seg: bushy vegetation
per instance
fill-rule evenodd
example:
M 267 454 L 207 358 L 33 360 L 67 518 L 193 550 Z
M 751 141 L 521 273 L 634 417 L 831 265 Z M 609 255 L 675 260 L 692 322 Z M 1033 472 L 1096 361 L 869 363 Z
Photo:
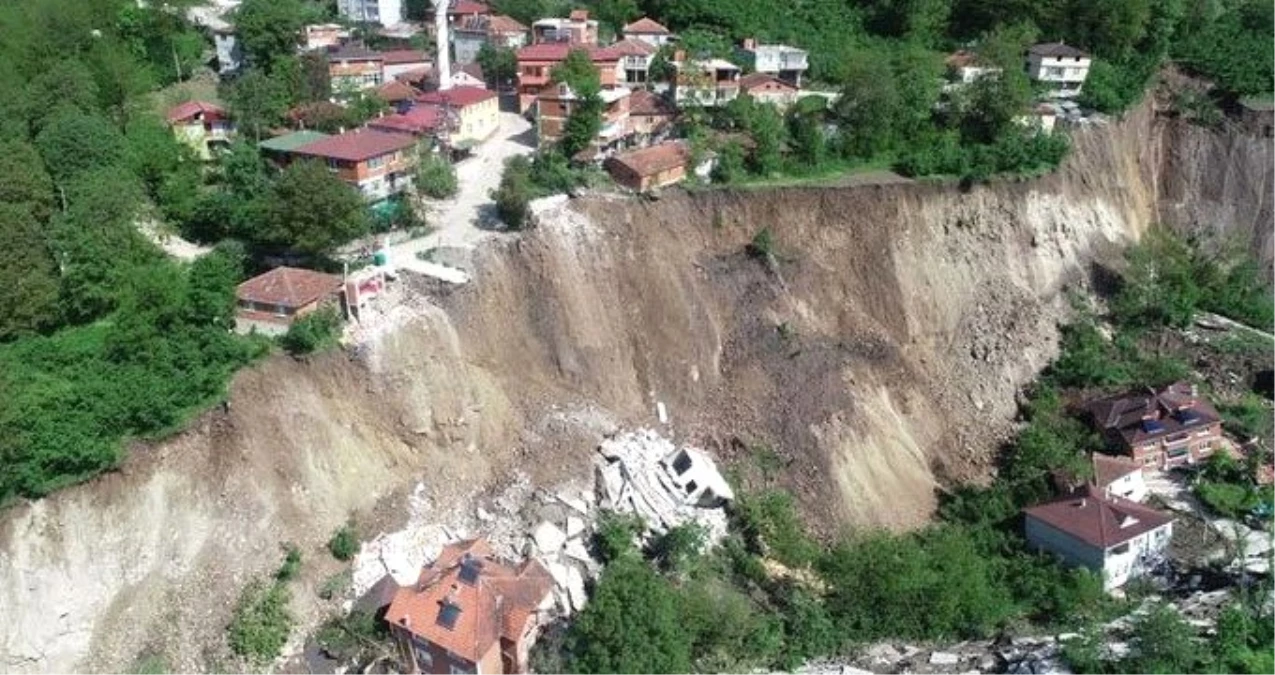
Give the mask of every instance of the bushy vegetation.
M 459 188 L 458 180 L 454 166 L 444 157 L 438 153 L 422 153 L 416 177 L 416 186 L 422 194 L 435 199 L 443 199 L 455 196 Z
M 1275 11 L 1270 3 L 1262 0 L 1238 0 L 1224 3 L 1199 3 L 1189 6 L 1173 51 L 1173 56 L 1189 68 L 1213 80 L 1224 93 L 1232 97 L 1255 95 L 1269 95 L 1272 90 L 1273 66 L 1272 59 L 1266 58 L 1275 48 L 1271 27 L 1275 20 Z
M 288 638 L 295 620 L 288 607 L 290 600 L 290 592 L 285 584 L 278 582 L 267 585 L 255 581 L 244 590 L 228 628 L 228 640 L 233 651 L 257 664 L 264 664 L 278 656 Z
M 1260 486 L 1256 484 L 1254 473 L 1257 463 L 1265 459 L 1259 455 L 1241 463 L 1222 452 L 1211 457 L 1195 478 L 1194 491 L 1197 497 L 1218 515 L 1234 519 L 1243 519 L 1264 503 L 1269 511 L 1272 501 L 1272 486 Z
M 336 531 L 328 543 L 329 552 L 339 561 L 350 561 L 359 550 L 358 534 L 352 525 L 347 523 Z
M 339 311 L 333 307 L 322 307 L 294 321 L 284 335 L 280 337 L 280 344 L 290 353 L 296 355 L 306 354 L 335 346 L 340 337 L 341 319 Z

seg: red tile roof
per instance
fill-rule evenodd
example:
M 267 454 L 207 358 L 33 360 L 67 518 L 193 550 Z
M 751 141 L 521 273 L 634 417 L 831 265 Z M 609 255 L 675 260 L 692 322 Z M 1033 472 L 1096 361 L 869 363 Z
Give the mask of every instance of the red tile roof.
M 489 7 L 481 2 L 476 2 L 472 0 L 459 0 L 455 5 L 449 8 L 448 14 L 453 16 L 457 15 L 486 14 L 490 12 Z
M 297 154 L 355 162 L 364 161 L 375 157 L 410 148 L 415 144 L 415 139 L 401 134 L 390 133 L 369 129 L 358 129 L 338 135 L 330 136 L 302 146 L 293 151 Z
M 167 120 L 171 123 L 190 121 L 202 114 L 205 120 L 217 120 L 226 118 L 226 112 L 221 106 L 202 101 L 189 101 L 178 105 L 170 109 L 167 114 Z
M 380 53 L 385 64 L 390 65 L 398 65 L 416 63 L 430 63 L 432 60 L 427 52 L 419 50 L 408 49 L 404 50 L 389 50 Z
M 1142 470 L 1142 466 L 1128 458 L 1109 455 L 1102 453 L 1092 453 L 1092 459 L 1094 474 L 1094 482 L 1100 488 L 1105 488 L 1115 481 L 1128 475 Z
M 790 91 L 798 91 L 797 87 L 790 83 L 765 73 L 754 72 L 743 76 L 739 79 L 738 84 L 740 88 L 746 91 L 767 85 L 771 85 L 778 84 L 783 88 Z
M 410 101 L 419 93 L 416 89 L 405 83 L 399 80 L 392 80 L 383 84 L 376 89 L 376 95 L 386 102 Z
M 374 129 L 390 132 L 417 134 L 425 134 L 434 132 L 442 127 L 446 119 L 446 115 L 442 107 L 431 105 L 417 105 L 404 113 L 389 115 L 369 121 L 368 126 Z
M 1203 428 L 1220 421 L 1220 416 L 1208 401 L 1194 393 L 1192 385 L 1184 382 L 1178 382 L 1158 391 L 1149 389 L 1145 391 L 1107 398 L 1089 403 L 1087 407 L 1097 427 L 1101 430 L 1117 433 L 1131 446 L 1149 440 L 1180 433 L 1185 430 Z
M 623 27 L 621 32 L 625 34 L 631 33 L 640 34 L 665 35 L 671 34 L 668 28 L 657 22 L 647 17 L 643 17 Z
M 663 97 L 648 90 L 642 89 L 633 92 L 630 97 L 630 116 L 676 116 L 677 108 Z
M 1062 42 L 1054 43 L 1042 43 L 1034 45 L 1029 48 L 1029 53 L 1040 56 L 1049 57 L 1073 57 L 1078 58 L 1082 57 L 1086 58 L 1090 57 L 1087 53 L 1077 48 Z
M 508 16 L 498 14 L 490 16 L 488 27 L 489 32 L 497 34 L 524 33 L 528 31 L 528 27 Z
M 499 97 L 497 93 L 483 88 L 468 86 L 460 86 L 444 90 L 422 93 L 416 99 L 422 103 L 441 105 L 448 105 L 458 108 L 462 108 Z
M 383 61 L 383 57 L 381 53 L 369 49 L 363 45 L 355 44 L 347 44 L 334 51 L 328 53 L 329 62 L 336 61 Z
M 959 50 L 946 57 L 945 62 L 946 67 L 959 68 L 974 66 L 980 62 L 981 58 L 974 52 L 967 50 Z
M 240 300 L 296 308 L 304 306 L 340 290 L 342 283 L 341 277 L 300 268 L 279 267 L 239 284 L 236 290 L 236 297 Z
M 1173 521 L 1171 516 L 1119 497 L 1107 496 L 1095 486 L 1090 485 L 1082 488 L 1075 494 L 1052 502 L 1025 509 L 1025 517 L 1036 519 L 1095 547 L 1107 549 L 1128 541 Z
M 669 141 L 649 147 L 616 155 L 608 161 L 624 166 L 639 176 L 651 176 L 676 167 L 685 165 L 690 159 L 690 151 L 686 144 L 680 141 Z
M 553 582 L 547 571 L 537 562 L 530 560 L 516 566 L 505 564 L 494 557 L 486 541 L 475 539 L 446 546 L 437 560 L 423 569 L 417 584 L 398 590 L 385 615 L 386 622 L 404 627 L 412 633 L 471 662 L 479 662 L 502 637 L 516 643 L 522 640 L 525 623 L 549 597 Z M 466 567 L 476 572 L 471 583 L 461 574 Z M 443 607 L 450 607 L 450 627 L 443 618 Z
M 538 61 L 559 62 L 565 60 L 572 49 L 582 49 L 589 52 L 592 62 L 616 62 L 622 57 L 619 53 L 607 48 L 577 45 L 559 42 L 553 43 L 544 43 L 532 45 L 519 49 L 516 54 L 518 62 L 527 61 Z
M 654 46 L 642 40 L 628 38 L 611 44 L 606 48 L 623 56 L 649 56 L 654 54 L 657 50 Z

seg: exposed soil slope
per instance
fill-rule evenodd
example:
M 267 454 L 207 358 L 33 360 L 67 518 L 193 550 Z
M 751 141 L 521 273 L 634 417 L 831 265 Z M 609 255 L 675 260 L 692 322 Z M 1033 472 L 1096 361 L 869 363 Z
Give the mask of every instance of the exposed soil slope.
M 921 184 L 674 194 L 656 202 L 581 199 L 520 239 L 490 242 L 476 254 L 474 283 L 457 291 L 435 292 L 432 309 L 353 355 L 329 354 L 304 363 L 278 357 L 237 376 L 229 411 L 212 411 L 176 439 L 137 450 L 122 471 L 0 515 L 0 671 L 124 670 L 142 649 L 164 653 L 178 670 L 230 668 L 222 633 L 242 585 L 278 566 L 280 542 L 296 542 L 308 557 L 295 606 L 312 617 L 312 587 L 337 568 L 320 549 L 333 530 L 357 510 L 371 526 L 392 527 L 402 516 L 402 497 L 420 481 L 438 513 L 469 508 L 467 499 L 518 469 L 543 486 L 588 475 L 587 457 L 601 437 L 600 415 L 627 425 L 655 425 L 661 401 L 669 413 L 667 432 L 714 448 L 729 459 L 746 454 L 733 439 L 770 444 L 789 464 L 780 481 L 794 488 L 810 521 L 828 531 L 847 524 L 907 527 L 923 522 L 932 508 L 937 482 L 980 477 L 997 442 L 1009 432 L 1016 390 L 1052 357 L 1064 286 L 1085 277 L 1090 261 L 1141 235 L 1166 207 L 1161 191 L 1200 213 L 1247 218 L 1238 227 L 1256 227 L 1264 206 L 1226 206 L 1232 200 L 1269 199 L 1246 188 L 1222 188 L 1197 200 L 1185 161 L 1165 161 L 1164 129 L 1145 107 L 1117 125 L 1084 131 L 1064 169 L 1044 179 L 958 191 L 954 186 Z M 744 247 L 761 227 L 770 227 L 776 243 L 774 265 L 747 255 Z M 1230 163 L 1256 166 L 1265 147 L 1234 147 Z M 1204 216 L 1178 224 L 1220 228 L 1229 225 Z M 1250 181 L 1236 171 L 1222 181 Z

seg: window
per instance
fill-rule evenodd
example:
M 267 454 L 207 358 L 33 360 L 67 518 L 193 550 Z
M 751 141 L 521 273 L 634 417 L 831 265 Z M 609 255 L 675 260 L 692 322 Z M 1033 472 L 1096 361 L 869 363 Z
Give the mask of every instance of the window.
M 1130 547 L 1128 543 L 1124 543 L 1115 547 L 1111 551 L 1112 555 L 1123 555 L 1129 553 Z
M 413 645 L 419 670 L 427 670 L 433 668 L 433 660 L 431 651 L 427 645 L 417 642 Z
M 385 164 L 385 156 L 377 156 L 379 157 L 374 157 L 368 160 L 367 164 L 369 169 L 373 169 L 381 167 Z
M 1060 67 L 1045 67 L 1043 72 L 1044 77 L 1053 78 L 1060 78 L 1064 77 L 1065 69 Z
M 475 672 L 462 665 L 452 662 L 450 665 L 450 673 L 453 675 L 459 675 L 471 673 Z

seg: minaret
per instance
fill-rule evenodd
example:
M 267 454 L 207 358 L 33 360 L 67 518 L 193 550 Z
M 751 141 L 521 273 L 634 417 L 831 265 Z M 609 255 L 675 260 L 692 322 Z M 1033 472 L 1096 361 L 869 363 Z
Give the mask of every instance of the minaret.
M 439 90 L 447 90 L 452 87 L 449 54 L 448 21 L 447 11 L 451 0 L 435 0 L 436 45 L 437 49 L 437 56 L 436 60 Z

